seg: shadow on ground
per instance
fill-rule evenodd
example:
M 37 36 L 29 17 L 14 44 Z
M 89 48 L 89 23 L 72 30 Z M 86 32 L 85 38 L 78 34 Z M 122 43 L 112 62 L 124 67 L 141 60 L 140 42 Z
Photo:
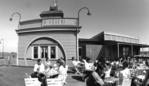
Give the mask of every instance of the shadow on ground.
M 33 68 L 31 67 L 23 67 L 19 66 L 21 67 L 13 66 L 0 66 L 0 86 L 25 86 L 24 79 L 26 76 L 25 74 L 27 73 L 30 74 L 33 72 Z M 64 86 L 86 86 L 85 82 L 82 82 L 81 77 L 80 75 L 76 75 L 72 73 L 68 73 L 67 79 L 66 80 L 67 84 Z
M 83 77 L 79 75 L 74 75 L 76 76 L 72 76 L 72 78 L 79 81 L 84 82 Z

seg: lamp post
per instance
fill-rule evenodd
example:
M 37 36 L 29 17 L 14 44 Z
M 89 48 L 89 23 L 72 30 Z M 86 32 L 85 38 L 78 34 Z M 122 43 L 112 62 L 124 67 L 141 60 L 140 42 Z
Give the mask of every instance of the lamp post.
M 78 14 L 77 19 L 78 19 L 76 31 L 76 57 L 78 61 L 78 50 L 79 52 L 78 47 L 78 30 L 80 26 L 80 12 L 83 10 L 87 10 L 87 14 L 88 16 L 91 15 L 89 8 L 85 7 L 83 7 L 78 10 Z
M 11 21 L 12 21 L 14 16 L 17 15 L 19 16 L 18 25 L 17 29 L 19 29 L 21 17 L 21 13 L 17 12 L 14 12 L 10 15 L 12 16 L 8 19 Z M 18 65 L 18 50 L 17 53 L 16 65 Z M 25 61 L 25 63 L 26 63 L 26 62 Z
M 12 12 L 10 19 L 8 20 L 12 21 L 14 16 L 17 15 L 19 16 L 18 26 L 18 30 L 19 29 L 21 17 L 21 14 L 18 12 L 14 12 L 13 14 Z

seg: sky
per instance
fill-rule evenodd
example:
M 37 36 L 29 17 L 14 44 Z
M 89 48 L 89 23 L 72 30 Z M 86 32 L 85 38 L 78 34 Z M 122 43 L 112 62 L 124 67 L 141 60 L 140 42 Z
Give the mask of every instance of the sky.
M 86 15 L 87 11 L 85 10 L 81 11 L 80 16 L 80 24 L 82 27 L 80 34 L 79 32 L 79 37 L 82 38 L 90 38 L 95 35 L 103 31 L 117 33 L 139 38 L 141 43 L 149 44 L 149 0 L 58 0 L 58 6 L 60 10 L 63 10 L 65 18 L 66 17 L 77 17 L 78 10 L 83 7 L 85 6 L 89 8 L 91 12 L 91 16 Z M 21 13 L 21 21 L 33 19 L 40 18 L 39 15 L 42 11 L 46 11 L 49 10 L 50 2 L 52 1 L 48 0 L 0 0 L 0 40 L 4 38 L 4 51 L 11 52 L 15 52 L 17 51 L 18 43 L 18 37 L 15 31 L 17 28 L 19 18 L 20 17 L 16 15 L 13 17 L 13 21 L 10 22 L 9 19 L 13 12 L 17 12 Z M 2 43 L 1 41 L 0 48 L 0 53 L 2 50 Z

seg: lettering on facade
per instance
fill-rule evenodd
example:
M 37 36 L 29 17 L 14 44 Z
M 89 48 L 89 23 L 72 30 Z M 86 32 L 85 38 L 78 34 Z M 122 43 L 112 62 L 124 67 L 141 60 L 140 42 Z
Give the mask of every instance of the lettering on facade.
M 42 26 L 46 26 L 59 25 L 71 25 L 76 26 L 77 24 L 77 19 L 43 19 L 42 22 Z

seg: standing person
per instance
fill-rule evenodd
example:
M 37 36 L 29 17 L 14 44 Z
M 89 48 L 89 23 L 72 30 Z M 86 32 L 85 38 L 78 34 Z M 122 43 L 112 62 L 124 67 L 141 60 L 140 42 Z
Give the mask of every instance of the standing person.
M 86 86 L 104 86 L 104 82 L 102 78 L 101 77 L 103 69 L 103 66 L 99 65 L 98 65 L 96 70 L 91 72 L 87 78 L 86 81 Z
M 112 77 L 110 75 L 112 67 L 110 63 L 107 62 L 106 65 L 105 72 L 104 70 L 105 74 L 105 78 Z
M 31 77 L 34 78 L 38 78 L 39 81 L 42 82 L 41 86 L 47 86 L 46 81 L 46 76 L 44 75 L 45 69 L 45 67 L 41 60 L 42 59 L 38 59 L 36 64 L 34 66 L 34 70 L 33 68 L 34 73 L 31 74 Z
M 122 74 L 123 78 L 128 78 L 126 79 L 131 78 L 131 73 L 129 68 L 127 67 L 129 67 L 128 62 L 124 62 L 123 65 L 123 69 L 120 73 Z
M 149 68 L 147 71 L 146 69 L 146 73 L 145 78 L 142 83 L 142 86 L 149 86 Z
M 123 69 L 124 70 L 120 71 L 120 84 L 122 84 L 122 86 L 126 86 L 126 85 L 130 86 L 132 81 L 131 76 L 131 72 L 129 68 L 128 62 L 126 61 L 124 62 L 123 63 Z M 126 82 L 127 82 L 127 83 L 126 84 Z
M 90 58 L 87 57 L 87 59 L 82 61 L 84 61 L 84 63 L 85 69 L 83 73 L 84 74 L 83 79 L 84 82 L 85 80 L 88 76 L 89 76 L 92 71 L 94 71 L 95 67 L 94 68 L 94 63 L 92 62 Z

